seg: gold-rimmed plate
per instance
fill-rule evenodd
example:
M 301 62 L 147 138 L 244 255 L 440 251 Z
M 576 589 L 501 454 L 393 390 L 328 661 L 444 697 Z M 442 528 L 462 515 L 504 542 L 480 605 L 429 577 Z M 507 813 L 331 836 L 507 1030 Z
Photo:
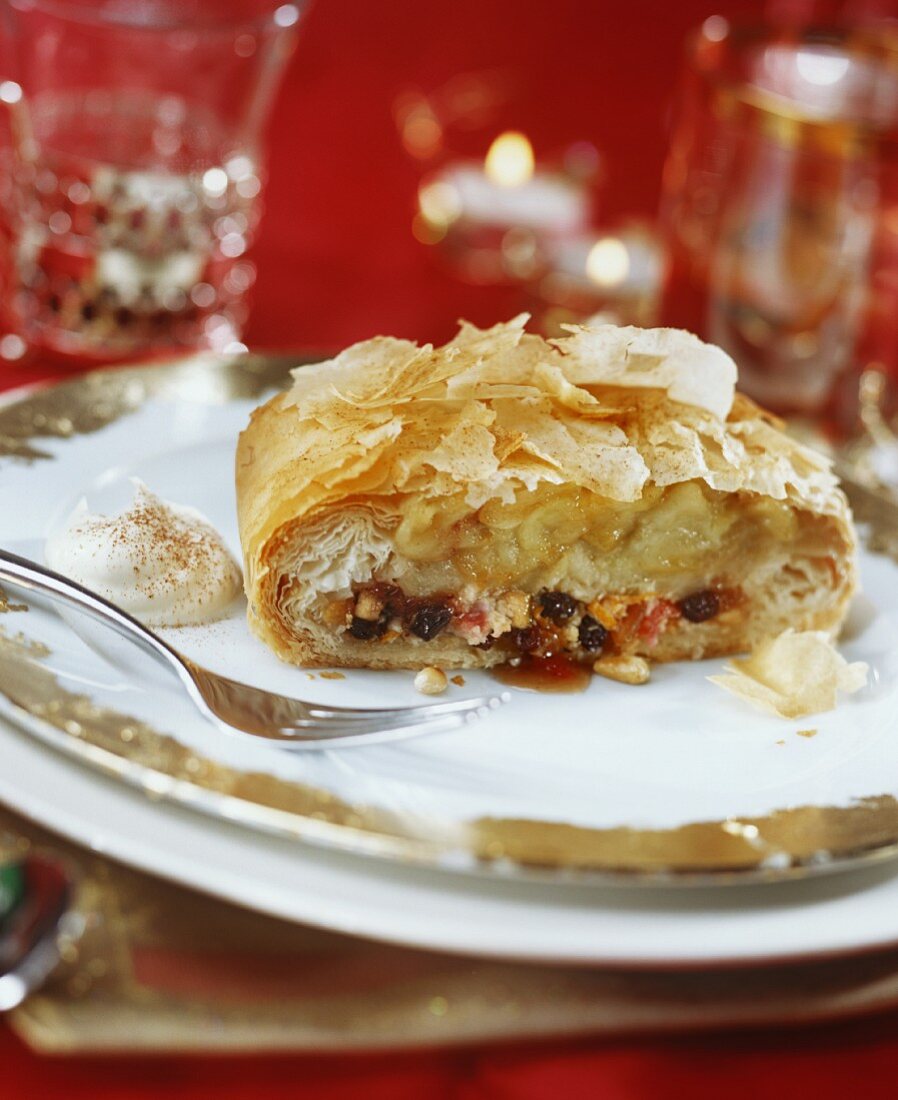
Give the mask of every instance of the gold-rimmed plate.
M 898 739 L 894 714 L 898 681 L 898 566 L 888 553 L 864 552 L 864 594 L 857 599 L 842 646 L 846 656 L 872 666 L 871 683 L 834 712 L 798 723 L 761 715 L 706 682 L 719 661 L 659 667 L 650 684 L 639 689 L 597 680 L 583 695 L 547 696 L 516 692 L 512 704 L 469 729 L 395 744 L 296 754 L 216 731 L 199 718 L 177 690 L 117 641 L 10 589 L 0 624 L 0 712 L 45 742 L 147 791 L 230 821 L 356 852 L 450 868 L 571 880 L 606 878 L 651 882 L 741 881 L 798 875 L 890 857 L 898 845 Z M 203 356 L 168 364 L 99 372 L 28 395 L 0 410 L 0 543 L 26 556 L 41 557 L 44 538 L 84 494 L 93 510 L 112 511 L 126 504 L 135 475 L 164 497 L 205 511 L 237 551 L 232 478 L 234 440 L 254 404 L 283 382 L 299 357 Z M 223 622 L 165 633 L 185 653 L 229 675 L 305 697 L 367 705 L 419 702 L 409 673 L 342 672 L 332 677 L 282 666 L 247 630 L 239 602 Z M 455 695 L 490 687 L 484 675 L 466 673 Z

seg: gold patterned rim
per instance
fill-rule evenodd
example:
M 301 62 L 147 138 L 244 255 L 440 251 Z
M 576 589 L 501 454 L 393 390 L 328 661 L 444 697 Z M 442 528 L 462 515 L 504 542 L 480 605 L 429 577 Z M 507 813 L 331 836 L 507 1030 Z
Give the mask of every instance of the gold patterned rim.
M 847 806 L 797 806 L 760 816 L 696 822 L 670 829 L 593 828 L 549 821 L 484 817 L 461 825 L 421 819 L 343 801 L 326 790 L 260 773 L 241 772 L 199 755 L 175 739 L 143 722 L 66 690 L 46 666 L 47 648 L 27 637 L 27 602 L 13 593 L 0 593 L 0 612 L 9 616 L 0 631 L 0 709 L 13 724 L 46 744 L 139 789 L 154 799 L 167 799 L 233 823 L 355 853 L 444 868 L 570 881 L 720 883 L 780 879 L 898 856 L 898 799 L 888 794 L 860 799 Z M 288 368 L 310 361 L 308 357 L 247 355 L 236 357 L 201 355 L 168 364 L 97 371 L 29 395 L 0 409 L 0 461 L 52 461 L 44 440 L 93 432 L 137 410 L 147 399 L 187 397 L 212 404 L 257 397 L 286 380 Z M 898 560 L 898 507 L 871 489 L 860 487 L 855 504 L 871 527 L 877 550 Z

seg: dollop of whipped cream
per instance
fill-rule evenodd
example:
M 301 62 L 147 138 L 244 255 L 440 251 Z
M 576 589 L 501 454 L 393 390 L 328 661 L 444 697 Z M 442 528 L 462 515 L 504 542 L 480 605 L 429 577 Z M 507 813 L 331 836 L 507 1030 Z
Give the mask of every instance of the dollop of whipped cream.
M 220 618 L 242 586 L 241 570 L 218 532 L 197 509 L 161 500 L 140 479 L 132 478 L 135 493 L 132 505 L 118 516 L 91 514 L 83 497 L 60 530 L 48 540 L 44 552 L 49 567 L 98 593 L 151 627 L 173 627 L 208 622 Z

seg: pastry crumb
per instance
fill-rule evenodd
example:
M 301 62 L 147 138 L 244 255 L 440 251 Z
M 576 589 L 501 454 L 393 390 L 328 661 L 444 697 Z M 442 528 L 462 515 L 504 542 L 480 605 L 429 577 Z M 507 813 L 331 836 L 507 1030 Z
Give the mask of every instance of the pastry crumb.
M 437 695 L 445 691 L 448 685 L 447 677 L 441 669 L 433 666 L 427 666 L 417 673 L 414 680 L 414 687 L 420 693 L 428 695 Z
M 344 673 L 329 670 L 320 672 L 320 677 L 327 680 L 343 680 L 346 678 Z
M 451 677 L 451 682 L 457 686 L 464 686 L 465 682 L 464 675 L 458 674 Z
M 782 746 L 786 744 L 786 743 L 784 739 L 780 739 L 775 742 L 777 746 Z
M 638 656 L 612 656 L 601 658 L 593 664 L 593 671 L 603 677 L 623 683 L 634 685 L 645 684 L 650 678 L 650 665 L 646 659 Z
M 802 729 L 797 731 L 797 735 L 801 737 L 808 738 L 812 738 L 817 735 L 818 731 L 817 729 Z
M 310 672 L 306 672 L 307 678 L 314 681 L 316 678 L 314 674 Z

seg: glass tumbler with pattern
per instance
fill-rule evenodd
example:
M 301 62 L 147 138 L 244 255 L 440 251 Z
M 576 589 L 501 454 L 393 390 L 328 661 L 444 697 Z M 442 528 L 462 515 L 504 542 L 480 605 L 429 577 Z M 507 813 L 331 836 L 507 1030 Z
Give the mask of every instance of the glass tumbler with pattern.
M 262 138 L 266 119 L 295 38 L 301 10 L 295 4 L 253 0 L 0 0 L 4 48 L 0 102 L 7 129 L 0 153 L 0 229 L 3 254 L 1 299 L 5 332 L 0 351 L 9 358 L 28 352 L 79 363 L 109 361 L 181 348 L 238 349 L 255 268 L 247 256 L 260 215 L 264 174 Z
M 661 306 L 662 323 L 690 328 L 729 351 L 740 366 L 740 387 L 776 412 L 810 416 L 850 432 L 857 415 L 858 377 L 876 371 L 893 394 L 898 380 L 898 38 L 893 27 L 782 30 L 761 26 L 735 28 L 713 16 L 693 39 L 664 175 L 662 217 L 667 263 Z

